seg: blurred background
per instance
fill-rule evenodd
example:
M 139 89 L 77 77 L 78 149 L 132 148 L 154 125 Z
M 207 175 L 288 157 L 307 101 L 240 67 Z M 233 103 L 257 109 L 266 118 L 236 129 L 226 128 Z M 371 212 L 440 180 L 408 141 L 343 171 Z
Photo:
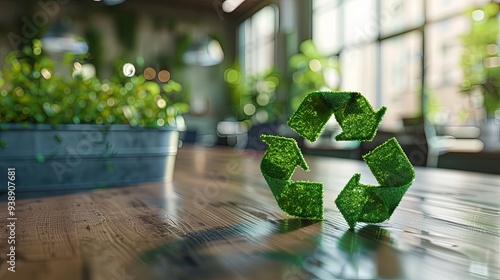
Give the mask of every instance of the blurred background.
M 22 1 L 0 0 L 0 69 L 4 69 L 8 53 L 32 45 L 34 40 L 39 40 L 44 52 L 55 61 L 57 71 L 78 73 L 85 77 L 96 76 L 103 80 L 130 79 L 139 75 L 158 84 L 165 93 L 174 94 L 175 103 L 183 105 L 186 130 L 183 136 L 184 143 L 207 146 L 223 145 L 243 149 L 265 150 L 267 146 L 258 140 L 261 133 L 275 133 L 297 138 L 305 154 L 357 159 L 390 137 L 396 136 L 414 165 L 475 171 L 500 174 L 500 4 L 493 0 L 225 0 L 103 0 L 99 1 L 53 0 Z M 286 121 L 307 93 L 316 90 L 361 91 L 375 108 L 388 107 L 377 137 L 372 143 L 337 142 L 332 138 L 341 131 L 333 117 L 316 143 L 303 140 L 286 127 Z M 68 66 L 62 62 L 68 53 L 85 57 L 82 61 Z

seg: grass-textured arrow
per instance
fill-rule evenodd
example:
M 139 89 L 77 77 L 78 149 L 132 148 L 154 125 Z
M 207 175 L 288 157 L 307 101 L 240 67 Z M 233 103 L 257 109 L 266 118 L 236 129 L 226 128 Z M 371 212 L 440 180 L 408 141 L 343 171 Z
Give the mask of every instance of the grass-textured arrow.
M 357 92 L 313 92 L 308 94 L 288 121 L 289 126 L 300 135 L 313 142 L 318 138 L 326 123 L 333 114 L 343 131 L 334 138 L 339 141 L 351 140 L 364 141 L 371 141 L 374 137 L 387 107 L 383 107 L 377 111 L 375 111 L 365 97 Z
M 407 157 L 395 138 L 391 138 L 362 157 L 368 165 L 380 186 L 375 186 L 365 185 L 360 183 L 360 174 L 355 174 L 350 180 L 341 192 L 335 201 L 338 208 L 351 228 L 354 228 L 357 222 L 378 223 L 389 219 L 401 200 L 403 196 L 412 183 L 415 177 L 414 169 Z
M 299 166 L 307 171 L 309 168 L 295 140 L 291 138 L 262 134 L 261 139 L 270 146 L 266 151 L 261 162 L 261 171 L 272 192 L 275 197 L 278 204 L 282 211 L 291 216 L 302 218 L 315 219 L 323 219 L 323 187 L 322 183 L 303 181 L 292 181 L 291 178 L 296 167 Z

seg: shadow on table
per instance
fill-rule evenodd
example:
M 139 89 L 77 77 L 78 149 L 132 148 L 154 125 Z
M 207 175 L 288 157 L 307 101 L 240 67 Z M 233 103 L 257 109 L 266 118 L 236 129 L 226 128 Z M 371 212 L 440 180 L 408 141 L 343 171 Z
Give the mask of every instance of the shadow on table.
M 143 253 L 141 259 L 145 264 L 152 263 L 159 257 L 167 257 L 173 263 L 182 264 L 196 264 L 194 257 L 185 255 L 191 253 L 208 245 L 209 243 L 222 241 L 234 238 L 241 238 L 248 237 L 252 239 L 277 234 L 281 234 L 291 232 L 296 230 L 313 224 L 319 222 L 314 220 L 296 219 L 282 219 L 278 220 L 265 220 L 254 222 L 244 223 L 226 227 L 216 227 L 187 234 L 185 237 L 178 241 L 165 244 L 165 245 Z
M 322 230 L 304 238 L 299 235 L 284 235 L 281 240 L 278 234 L 286 234 L 314 224 L 319 221 L 293 219 L 265 220 L 248 222 L 226 227 L 217 227 L 188 234 L 179 239 L 140 254 L 140 259 L 130 265 L 127 270 L 130 275 L 142 275 L 143 279 L 163 279 L 167 274 L 170 279 L 233 279 L 249 277 L 253 279 L 349 279 L 372 278 L 400 279 L 403 275 L 397 250 L 390 246 L 393 242 L 389 231 L 378 226 L 368 225 L 357 231 L 346 231 L 339 236 L 339 229 L 329 229 L 329 223 L 321 223 Z M 279 247 L 277 242 L 284 242 Z
M 269 237 L 292 232 L 320 222 L 319 221 L 300 219 L 282 219 L 278 220 L 263 220 L 248 222 L 226 227 L 216 227 L 187 234 L 180 239 L 168 243 L 164 245 L 142 253 L 138 262 L 133 263 L 128 270 L 129 275 L 142 275 L 143 279 L 163 279 L 167 274 L 170 279 L 234 279 L 235 275 L 253 275 L 253 273 L 262 273 L 269 264 L 263 255 L 267 251 L 265 247 L 267 237 Z

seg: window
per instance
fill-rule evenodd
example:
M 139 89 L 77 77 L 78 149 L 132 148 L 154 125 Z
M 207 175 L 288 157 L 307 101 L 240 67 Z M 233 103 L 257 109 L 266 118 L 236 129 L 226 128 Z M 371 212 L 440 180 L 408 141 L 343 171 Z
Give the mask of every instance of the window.
M 460 86 L 464 82 L 460 62 L 463 49 L 460 36 L 470 30 L 471 21 L 466 15 L 466 11 L 487 4 L 491 0 L 473 0 L 467 1 L 441 0 L 313 0 L 313 39 L 319 50 L 333 57 L 338 56 L 340 60 L 341 76 L 341 90 L 361 91 L 376 109 L 383 105 L 389 108 L 382 122 L 381 128 L 390 131 L 398 131 L 403 129 L 402 118 L 420 117 L 424 111 L 429 121 L 444 125 L 474 124 L 472 112 L 467 118 L 467 113 L 475 110 L 469 97 L 460 92 Z M 429 95 L 427 99 L 432 101 L 433 110 L 438 113 L 431 117 L 422 101 L 424 91 Z
M 345 45 L 347 46 L 352 45 L 358 45 L 362 43 L 376 40 L 378 33 L 378 22 L 376 10 L 376 0 L 351 0 L 347 1 L 344 1 L 344 12 L 343 10 L 344 18 L 343 29 Z
M 262 9 L 243 22 L 240 26 L 239 29 L 240 62 L 245 76 L 250 76 L 262 73 L 271 69 L 275 64 L 275 52 L 277 29 L 277 23 L 276 8 L 273 6 L 267 6 Z
M 428 1 L 427 6 L 428 17 L 430 21 L 425 27 L 425 39 L 426 43 L 425 47 L 426 61 L 426 81 L 425 88 L 428 94 L 428 98 L 434 103 L 433 109 L 426 110 L 426 118 L 432 123 L 439 125 L 462 125 L 466 124 L 471 125 L 477 124 L 477 120 L 474 120 L 476 114 L 468 114 L 474 110 L 468 96 L 460 92 L 460 87 L 463 80 L 463 72 L 461 66 L 461 54 L 464 52 L 460 36 L 470 30 L 471 24 L 470 19 L 466 17 L 465 11 L 476 3 L 485 2 L 476 0 L 465 3 L 462 1 L 450 1 L 440 0 L 438 1 Z M 442 10 L 441 8 L 444 4 L 449 4 L 449 8 Z
M 427 0 L 427 17 L 429 21 L 439 20 L 450 16 L 454 16 L 463 12 L 467 9 L 474 6 L 478 6 L 486 4 L 491 1 L 487 0 L 470 0 L 466 1 L 448 0 Z
M 421 26 L 424 22 L 424 4 L 423 0 L 381 0 L 380 7 L 380 16 L 381 36 L 387 36 L 407 31 L 407 30 Z
M 381 43 L 381 75 L 381 100 L 383 105 L 388 107 L 384 120 L 383 128 L 387 130 L 399 130 L 403 129 L 402 118 L 411 118 L 419 115 L 421 111 L 421 99 L 422 69 L 422 33 L 417 31 L 413 31 L 399 36 L 384 40 Z
M 238 119 L 248 121 L 253 124 L 272 122 L 282 115 L 283 107 L 276 100 L 276 90 L 279 83 L 279 79 L 275 70 L 276 58 L 277 14 L 277 9 L 274 5 L 270 5 L 263 8 L 244 21 L 239 27 L 239 66 L 242 76 L 242 81 L 238 84 L 243 86 L 240 90 L 238 98 L 239 100 Z
M 348 91 L 357 91 L 362 92 L 373 105 L 377 104 L 376 85 L 376 74 L 377 56 L 378 48 L 376 42 L 378 35 L 378 24 L 376 10 L 377 0 L 363 0 L 333 1 L 315 0 L 313 3 L 313 41 L 320 52 L 324 54 L 339 57 L 340 64 L 341 80 L 340 89 Z
M 428 68 L 427 73 L 427 86 L 434 89 L 442 87 L 455 86 L 460 85 L 462 77 L 462 73 L 459 60 L 462 52 L 461 44 L 459 36 L 467 31 L 470 26 L 469 20 L 464 15 L 433 23 L 428 24 L 426 31 L 426 41 L 428 42 L 426 46 L 427 64 Z
M 342 46 L 342 40 L 341 25 L 338 24 L 339 19 L 342 15 L 340 1 L 332 1 L 319 0 L 314 1 L 313 14 L 314 12 L 313 21 L 313 40 L 319 52 L 325 55 L 335 54 L 339 52 Z
M 361 92 L 374 107 L 376 103 L 376 78 L 375 71 L 377 51 L 377 47 L 375 43 L 363 45 L 362 47 L 355 47 L 344 49 L 340 56 L 341 74 L 341 90 Z

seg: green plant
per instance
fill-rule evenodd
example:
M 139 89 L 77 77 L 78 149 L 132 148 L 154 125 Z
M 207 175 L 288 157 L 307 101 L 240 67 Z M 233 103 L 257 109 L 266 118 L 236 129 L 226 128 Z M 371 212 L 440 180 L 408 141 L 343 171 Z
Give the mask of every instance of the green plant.
M 462 91 L 470 95 L 477 94 L 477 89 L 484 94 L 484 99 L 483 103 L 488 115 L 493 116 L 495 111 L 500 108 L 500 57 L 498 44 L 499 24 L 499 20 L 496 15 L 499 13 L 499 4 L 495 3 L 490 3 L 479 9 L 475 9 L 468 11 L 468 16 L 470 17 L 472 25 L 470 31 L 461 37 L 464 50 L 461 59 L 461 64 L 464 75 L 464 79 L 462 85 Z
M 231 91 L 231 100 L 233 104 L 234 117 L 239 121 L 245 121 L 248 125 L 271 122 L 275 120 L 282 115 L 284 107 L 281 102 L 276 102 L 277 96 L 277 89 L 280 84 L 280 75 L 276 69 L 272 69 L 268 71 L 261 73 L 244 77 L 243 74 L 234 68 L 230 68 L 225 71 L 225 79 Z
M 306 40 L 300 44 L 299 48 L 300 52 L 290 57 L 288 62 L 292 81 L 290 91 L 290 104 L 292 111 L 296 110 L 303 99 L 309 92 L 319 90 L 325 91 L 330 90 L 338 90 L 338 84 L 336 80 L 339 75 L 339 63 L 335 58 L 327 57 L 320 53 L 317 49 L 312 40 Z
M 87 78 L 79 74 L 58 74 L 55 68 L 55 62 L 44 54 L 40 40 L 34 40 L 32 46 L 27 46 L 21 51 L 13 51 L 6 56 L 4 69 L 0 74 L 0 123 L 46 123 L 54 125 L 61 124 L 77 124 L 81 123 L 96 124 L 129 124 L 133 126 L 141 126 L 158 127 L 175 124 L 175 116 L 188 110 L 187 104 L 176 101 L 182 88 L 180 84 L 172 80 L 162 86 L 152 81 L 148 81 L 141 75 L 128 78 L 125 83 L 123 78 L 108 80 L 101 80 L 95 77 Z M 82 58 L 67 54 L 64 60 L 68 64 L 77 68 L 82 65 L 77 61 Z

